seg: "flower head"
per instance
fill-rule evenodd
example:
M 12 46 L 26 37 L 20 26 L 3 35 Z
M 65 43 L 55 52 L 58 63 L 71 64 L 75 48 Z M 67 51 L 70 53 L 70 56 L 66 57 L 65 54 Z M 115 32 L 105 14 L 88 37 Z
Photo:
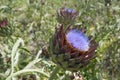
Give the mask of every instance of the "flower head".
M 73 9 L 69 9 L 65 8 L 64 9 L 63 8 L 64 12 L 71 14 L 73 14 L 77 12 Z
M 65 69 L 73 71 L 77 71 L 79 69 L 83 67 L 87 64 L 88 64 L 91 58 L 92 60 L 95 56 L 94 52 L 95 52 L 97 46 L 96 45 L 94 41 L 89 39 L 85 34 L 86 33 L 84 33 L 78 29 L 74 28 L 75 29 L 69 28 L 65 31 L 64 32 L 63 27 L 65 26 L 61 25 L 60 24 L 59 28 L 56 28 L 56 31 L 54 35 L 51 39 L 50 41 L 51 43 L 50 42 L 51 55 L 53 56 L 52 58 L 55 63 L 59 65 Z
M 72 46 L 75 48 L 77 48 L 79 50 L 83 51 L 87 51 L 89 48 L 90 43 L 88 38 L 84 33 L 79 30 L 75 29 L 73 29 L 69 31 L 66 35 L 67 43 L 68 41 L 71 45 Z
M 60 8 L 57 12 L 58 16 L 57 19 L 59 23 L 64 24 L 73 24 L 75 20 L 78 16 L 79 12 L 75 11 L 74 9 Z

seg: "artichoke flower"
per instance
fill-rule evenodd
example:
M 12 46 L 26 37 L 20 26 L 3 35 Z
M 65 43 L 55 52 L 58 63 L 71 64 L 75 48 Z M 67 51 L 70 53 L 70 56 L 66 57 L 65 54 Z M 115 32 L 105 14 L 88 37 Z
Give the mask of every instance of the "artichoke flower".
M 13 26 L 9 25 L 11 24 L 9 23 L 7 18 L 4 18 L 0 20 L 0 36 L 4 37 L 12 35 L 13 31 L 13 27 L 12 29 Z
M 55 33 L 50 39 L 50 53 L 52 57 L 52 61 L 57 64 L 61 67 L 66 70 L 75 71 L 76 71 L 83 67 L 89 63 L 91 59 L 95 58 L 95 51 L 97 46 L 95 42 L 94 41 L 89 39 L 85 34 L 85 33 L 80 30 L 76 28 L 70 28 L 70 26 L 67 27 L 65 31 L 64 28 L 66 26 L 60 25 L 59 24 L 58 29 L 57 27 Z
M 60 24 L 66 24 L 64 25 L 70 24 L 74 24 L 75 21 L 79 14 L 80 13 L 74 10 L 74 9 L 60 8 L 57 12 L 57 19 Z

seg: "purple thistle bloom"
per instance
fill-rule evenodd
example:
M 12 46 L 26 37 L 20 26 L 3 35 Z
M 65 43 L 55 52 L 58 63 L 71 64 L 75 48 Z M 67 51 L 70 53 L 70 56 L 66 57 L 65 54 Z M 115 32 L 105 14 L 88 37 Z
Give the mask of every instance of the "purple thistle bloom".
M 66 8 L 63 10 L 69 13 L 74 13 L 77 12 L 73 9 L 66 9 Z
M 73 29 L 69 31 L 66 36 L 67 37 L 67 41 L 74 47 L 78 49 L 83 51 L 87 51 L 89 48 L 90 43 L 88 37 L 82 32 L 79 30 Z
M 64 24 L 73 24 L 75 21 L 79 14 L 79 12 L 73 9 L 65 8 L 60 8 L 57 12 L 58 16 L 57 19 L 59 23 Z
M 55 33 L 50 40 L 50 48 L 49 48 L 52 58 L 53 61 L 64 69 L 72 71 L 77 71 L 81 68 L 85 67 L 90 61 L 90 60 L 94 59 L 96 55 L 95 53 L 96 47 L 97 49 L 97 44 L 87 36 L 80 30 L 75 28 L 74 29 L 69 27 L 65 30 L 64 31 L 64 27 L 65 26 L 61 25 L 57 28 L 56 27 L 56 31 Z

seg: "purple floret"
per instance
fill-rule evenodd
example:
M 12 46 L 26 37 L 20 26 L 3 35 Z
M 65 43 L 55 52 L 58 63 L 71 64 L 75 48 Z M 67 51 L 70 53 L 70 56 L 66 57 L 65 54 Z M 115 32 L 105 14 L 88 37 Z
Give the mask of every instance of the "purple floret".
M 74 47 L 78 49 L 83 51 L 87 51 L 89 48 L 90 43 L 88 37 L 82 32 L 79 30 L 73 29 L 69 31 L 66 35 L 67 41 Z
M 65 7 L 64 11 L 71 13 L 74 13 L 76 11 L 73 9 L 66 9 Z

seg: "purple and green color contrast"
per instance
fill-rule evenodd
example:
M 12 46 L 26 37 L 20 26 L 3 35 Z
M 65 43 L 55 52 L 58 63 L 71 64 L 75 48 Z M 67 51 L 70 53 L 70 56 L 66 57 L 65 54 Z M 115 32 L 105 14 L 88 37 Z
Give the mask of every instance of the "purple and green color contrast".
M 94 40 L 90 39 L 89 36 L 88 36 L 82 31 L 83 29 L 82 30 L 75 27 L 74 28 L 74 23 L 78 16 L 79 12 L 76 11 L 72 9 L 62 8 L 61 8 L 57 11 L 58 15 L 58 21 L 60 24 L 61 25 L 57 26 L 54 34 L 50 39 L 50 44 L 49 48 L 51 57 L 52 57 L 52 61 L 62 67 L 63 69 L 73 71 L 77 71 L 81 68 L 85 67 L 88 63 L 90 63 L 91 60 L 95 58 L 96 54 L 95 55 L 95 51 L 97 47 L 97 46 Z
M 79 12 L 73 9 L 61 8 L 57 11 L 57 16 L 58 14 L 57 19 L 60 24 L 74 24 L 75 21 L 79 14 Z
M 64 27 L 63 25 L 59 25 L 59 26 L 57 29 L 56 27 L 56 31 L 54 35 L 50 40 L 50 47 L 51 55 L 53 56 L 52 59 L 53 61 L 64 69 L 66 69 L 72 71 L 76 71 L 81 68 L 88 64 L 91 60 L 95 58 L 95 51 L 97 47 L 96 43 L 93 40 L 89 39 L 87 35 L 85 35 L 85 33 L 80 30 L 75 28 L 73 29 L 74 28 L 69 28 L 65 31 L 64 32 Z

